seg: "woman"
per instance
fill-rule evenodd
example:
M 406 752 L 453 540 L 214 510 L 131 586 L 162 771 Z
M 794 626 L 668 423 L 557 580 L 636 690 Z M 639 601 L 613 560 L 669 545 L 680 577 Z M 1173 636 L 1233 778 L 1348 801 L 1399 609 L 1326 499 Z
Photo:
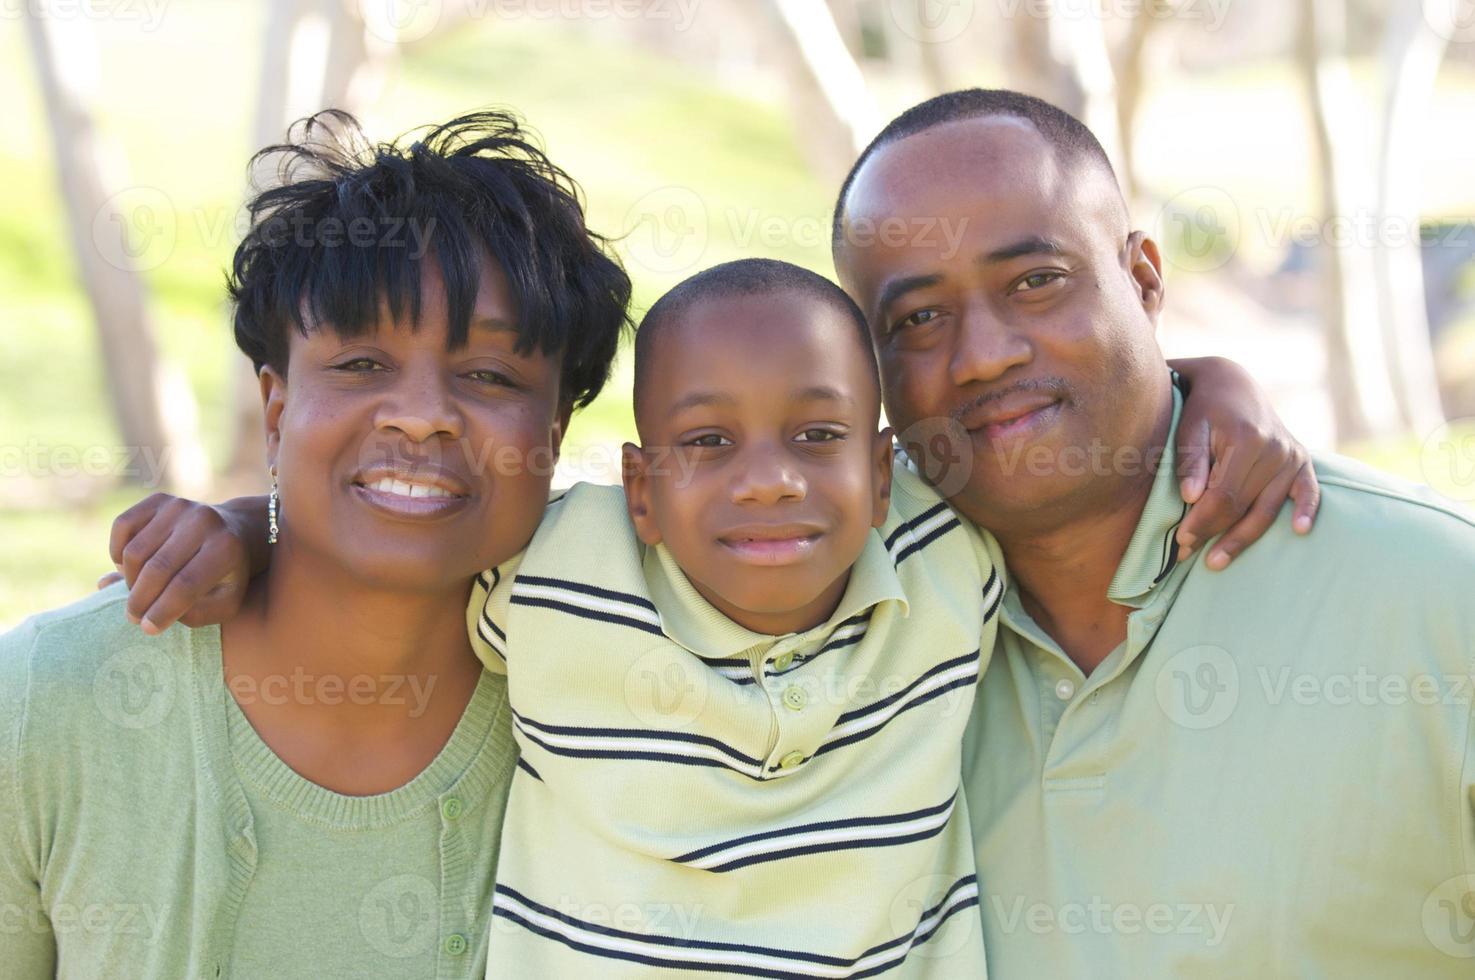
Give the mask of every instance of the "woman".
M 466 638 L 465 604 L 476 574 L 521 550 L 537 525 L 568 416 L 601 390 L 624 323 L 630 283 L 585 227 L 573 186 L 504 114 L 476 114 L 437 128 L 417 142 L 363 148 L 350 119 L 330 113 L 307 121 L 286 148 L 282 185 L 259 196 L 231 277 L 237 342 L 259 370 L 274 487 L 270 513 L 254 502 L 223 512 L 159 495 L 119 519 L 113 548 L 130 584 L 33 619 L 0 640 L 0 926 L 7 976 L 242 977 L 482 976 L 503 807 L 515 758 L 502 679 L 481 672 Z M 1242 375 L 1210 364 L 1190 405 L 1206 436 L 1244 417 Z M 1299 449 L 1260 471 L 1301 467 Z M 163 631 L 186 610 L 198 628 Z M 1235 445 L 1235 452 L 1258 458 L 1264 445 Z M 1264 485 L 1237 488 L 1251 502 Z M 247 582 L 246 564 L 266 569 Z

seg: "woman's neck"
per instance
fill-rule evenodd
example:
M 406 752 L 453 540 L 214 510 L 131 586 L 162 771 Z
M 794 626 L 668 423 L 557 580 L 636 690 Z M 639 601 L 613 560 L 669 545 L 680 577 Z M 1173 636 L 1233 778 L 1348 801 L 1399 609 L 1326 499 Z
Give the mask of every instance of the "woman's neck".
M 332 790 L 355 795 L 386 792 L 408 782 L 433 760 L 455 729 L 482 674 L 466 634 L 465 611 L 471 586 L 435 593 L 376 588 L 289 547 L 280 547 L 269 570 L 254 581 L 240 614 L 221 628 L 226 681 L 246 717 L 268 745 L 299 774 Z

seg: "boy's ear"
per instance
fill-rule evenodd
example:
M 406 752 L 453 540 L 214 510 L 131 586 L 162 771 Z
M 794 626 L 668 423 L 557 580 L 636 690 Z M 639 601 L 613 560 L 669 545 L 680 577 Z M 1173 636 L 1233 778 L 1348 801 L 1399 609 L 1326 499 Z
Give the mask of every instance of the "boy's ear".
M 661 534 L 651 514 L 650 477 L 646 455 L 641 448 L 627 441 L 622 447 L 622 477 L 624 485 L 628 512 L 640 540 L 651 547 L 661 542 Z
M 268 467 L 275 466 L 280 446 L 280 420 L 286 404 L 287 386 L 286 378 L 269 365 L 265 365 L 260 370 L 258 376 L 264 411 L 266 446 Z
M 884 524 L 890 508 L 894 460 L 893 437 L 893 430 L 889 425 L 876 434 L 873 461 L 875 471 L 872 526 L 879 528 Z

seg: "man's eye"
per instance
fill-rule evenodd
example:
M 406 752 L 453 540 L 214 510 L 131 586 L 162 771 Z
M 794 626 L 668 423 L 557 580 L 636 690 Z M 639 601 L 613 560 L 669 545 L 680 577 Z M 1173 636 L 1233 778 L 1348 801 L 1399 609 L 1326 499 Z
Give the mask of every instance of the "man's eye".
M 897 332 L 913 326 L 921 326 L 937 318 L 939 314 L 937 310 L 931 309 L 923 309 L 911 313 L 896 323 L 892 332 Z
M 687 441 L 687 445 L 700 448 L 717 448 L 722 446 L 731 444 L 729 440 L 718 434 L 704 434 Z
M 801 441 L 810 442 L 824 442 L 835 441 L 843 438 L 843 434 L 830 430 L 818 428 L 813 428 L 802 431 L 797 438 Z
M 1040 272 L 1031 274 L 1025 277 L 1016 285 L 1015 292 L 1029 291 L 1041 288 L 1061 278 L 1064 274 L 1057 272 Z

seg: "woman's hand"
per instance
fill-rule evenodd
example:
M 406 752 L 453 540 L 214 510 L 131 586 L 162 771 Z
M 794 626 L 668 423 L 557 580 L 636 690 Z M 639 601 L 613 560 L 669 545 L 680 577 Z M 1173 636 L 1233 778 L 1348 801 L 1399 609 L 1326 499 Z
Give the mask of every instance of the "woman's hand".
M 1241 366 L 1224 358 L 1198 358 L 1169 362 L 1188 382 L 1190 392 L 1186 398 L 1177 435 L 1177 457 L 1181 494 L 1190 507 L 1176 534 L 1181 560 L 1201 544 L 1222 533 L 1205 561 L 1209 569 L 1220 570 L 1269 530 L 1287 499 L 1294 501 L 1293 529 L 1300 535 L 1311 531 L 1320 501 L 1320 489 L 1308 451 L 1289 432 L 1274 411 L 1265 393 Z
M 126 615 L 149 635 L 156 635 L 177 621 L 193 627 L 223 622 L 236 614 L 242 604 L 251 573 L 265 569 L 270 556 L 265 543 L 265 497 L 238 498 L 217 507 L 157 492 L 119 515 L 113 523 L 109 549 L 117 571 L 99 580 L 99 589 L 122 579 L 130 589 Z

